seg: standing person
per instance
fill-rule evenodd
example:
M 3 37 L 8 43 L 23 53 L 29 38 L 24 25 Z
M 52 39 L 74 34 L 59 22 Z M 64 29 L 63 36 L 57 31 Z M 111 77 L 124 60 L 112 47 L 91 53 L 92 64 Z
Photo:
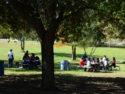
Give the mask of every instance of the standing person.
M 112 62 L 111 67 L 114 67 L 115 69 L 116 65 L 116 60 L 114 56 L 113 59 L 111 62 L 111 64 Z
M 8 66 L 9 68 L 13 66 L 14 55 L 13 54 L 12 49 L 10 49 L 10 52 L 8 54 Z

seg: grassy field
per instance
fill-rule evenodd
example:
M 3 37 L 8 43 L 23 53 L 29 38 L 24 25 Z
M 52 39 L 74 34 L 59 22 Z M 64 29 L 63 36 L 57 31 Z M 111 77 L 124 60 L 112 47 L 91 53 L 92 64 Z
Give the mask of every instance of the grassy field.
M 83 48 L 79 47 L 77 47 L 77 59 L 76 61 L 72 61 L 70 65 L 71 66 L 71 70 L 69 71 L 60 71 L 60 62 L 62 59 L 71 60 L 71 46 L 63 45 L 59 46 L 55 45 L 54 49 L 55 63 L 55 73 L 58 74 L 69 74 L 77 76 L 87 76 L 94 77 L 92 76 L 101 77 L 124 77 L 125 67 L 124 69 L 125 65 L 124 63 L 125 57 L 125 48 L 121 47 L 115 47 L 111 48 L 107 47 L 97 47 L 96 51 L 94 55 L 96 57 L 101 57 L 106 54 L 109 59 L 112 59 L 113 56 L 115 56 L 118 62 L 117 63 L 121 68 L 121 70 L 119 71 L 113 71 L 109 73 L 99 73 L 83 72 L 83 70 L 78 68 L 77 69 L 78 64 L 77 62 L 79 61 L 81 56 L 82 56 L 84 52 Z M 41 74 L 41 69 L 35 70 L 27 70 L 19 68 L 7 68 L 7 55 L 10 49 L 12 48 L 14 53 L 14 58 L 15 58 L 14 62 L 18 62 L 17 61 L 21 62 L 22 58 L 24 53 L 20 50 L 20 42 L 15 43 L 13 42 L 8 43 L 6 40 L 0 40 L 0 60 L 4 60 L 5 62 L 5 75 L 9 75 L 14 74 L 18 75 L 19 74 Z M 31 41 L 27 41 L 25 44 L 26 47 L 24 48 L 27 50 L 31 53 L 34 53 L 40 57 L 40 46 L 39 42 Z M 88 53 L 90 53 L 91 47 L 88 47 L 87 50 Z
M 11 42 L 9 43 L 5 40 L 0 40 L 0 60 L 4 60 L 5 62 L 5 76 L 0 76 L 0 94 L 35 94 L 84 94 L 125 94 L 125 67 L 125 62 L 124 64 L 125 56 L 124 58 L 125 52 L 125 48 L 123 47 L 115 47 L 111 48 L 107 47 L 98 47 L 94 55 L 96 57 L 101 57 L 104 55 L 108 55 L 106 56 L 110 59 L 114 56 L 116 57 L 117 61 L 117 65 L 119 65 L 121 69 L 118 71 L 119 70 L 115 70 L 108 72 L 104 73 L 100 72 L 84 72 L 83 69 L 80 69 L 76 66 L 78 66 L 78 62 L 83 54 L 84 53 L 83 48 L 77 47 L 77 59 L 76 61 L 72 61 L 70 65 L 71 69 L 72 70 L 66 71 L 61 71 L 60 68 L 60 61 L 63 59 L 71 60 L 71 46 L 64 45 L 58 46 L 60 45 L 55 45 L 54 49 L 55 63 L 55 70 L 56 86 L 58 87 L 59 91 L 42 91 L 41 88 L 41 68 L 32 70 L 25 69 L 21 68 L 17 68 L 13 67 L 14 68 L 8 68 L 7 65 L 8 64 L 7 55 L 10 49 L 12 48 L 14 53 L 14 57 L 15 57 L 14 63 L 18 61 L 21 62 L 24 53 L 20 50 L 20 44 L 19 42 L 15 43 Z M 30 53 L 34 53 L 40 57 L 40 46 L 39 42 L 27 41 L 26 44 L 26 50 L 29 50 Z M 87 47 L 87 51 L 89 54 L 91 47 Z
M 65 45 L 60 45 L 62 46 L 55 45 L 54 49 L 55 63 L 55 73 L 58 74 L 69 74 L 77 76 L 89 76 L 106 77 L 124 77 L 125 70 L 124 66 L 125 67 L 124 61 L 125 59 L 125 48 L 121 47 L 122 48 L 118 47 L 111 48 L 107 47 L 97 47 L 96 52 L 94 54 L 95 57 L 101 57 L 106 54 L 109 59 L 112 59 L 113 56 L 115 56 L 118 62 L 117 63 L 121 68 L 121 70 L 119 71 L 113 71 L 110 73 L 99 73 L 83 72 L 83 70 L 77 68 L 78 64 L 77 62 L 81 59 L 80 58 L 83 54 L 84 53 L 83 48 L 79 47 L 77 47 L 77 59 L 76 61 L 72 61 L 70 65 L 71 66 L 71 70 L 69 71 L 60 71 L 60 61 L 63 59 L 71 60 L 71 46 Z M 9 75 L 14 74 L 18 75 L 19 74 L 39 74 L 41 73 L 41 69 L 37 70 L 27 70 L 19 68 L 7 68 L 7 55 L 11 47 L 13 50 L 14 54 L 14 58 L 15 58 L 14 62 L 18 62 L 17 61 L 21 62 L 22 58 L 24 53 L 20 50 L 20 42 L 15 43 L 13 42 L 8 43 L 6 40 L 0 40 L 0 60 L 4 60 L 5 62 L 5 75 Z M 41 57 L 40 52 L 40 46 L 39 42 L 31 41 L 27 41 L 25 44 L 25 49 L 29 51 L 30 53 L 34 53 L 40 57 Z M 88 47 L 87 50 L 88 53 L 90 53 L 91 47 Z

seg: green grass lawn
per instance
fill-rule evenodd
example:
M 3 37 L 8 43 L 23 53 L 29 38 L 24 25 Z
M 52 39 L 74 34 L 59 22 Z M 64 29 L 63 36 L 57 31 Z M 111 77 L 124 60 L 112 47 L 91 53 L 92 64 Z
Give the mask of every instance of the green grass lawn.
M 124 56 L 125 54 L 125 48 L 116 47 L 114 48 L 102 47 L 98 47 L 94 55 L 96 57 L 101 57 L 104 55 L 108 55 L 106 56 L 110 59 L 114 56 L 115 56 L 118 62 L 116 63 L 121 67 L 120 71 L 113 71 L 104 73 L 98 72 L 84 72 L 83 69 L 79 69 L 77 66 L 80 59 L 80 58 L 83 54 L 84 53 L 83 48 L 77 47 L 77 60 L 71 62 L 70 66 L 72 70 L 66 71 L 61 71 L 60 68 L 60 62 L 62 59 L 71 60 L 71 46 L 62 46 L 58 47 L 56 46 L 54 47 L 55 67 L 55 79 L 56 85 L 60 91 L 42 91 L 41 88 L 41 68 L 36 69 L 32 70 L 20 68 L 8 68 L 7 65 L 8 64 L 7 55 L 10 49 L 12 48 L 14 53 L 14 57 L 15 57 L 14 63 L 18 61 L 21 62 L 24 53 L 20 50 L 20 44 L 19 42 L 15 43 L 12 42 L 8 43 L 8 42 L 4 40 L 0 41 L 0 60 L 4 60 L 5 62 L 5 76 L 0 76 L 0 94 L 10 94 L 10 92 L 13 94 L 18 94 L 16 93 L 25 94 L 35 94 L 33 93 L 40 94 L 107 94 L 105 93 L 112 94 L 124 94 L 125 92 L 125 78 L 125 74 L 124 76 L 125 70 Z M 34 53 L 40 57 L 40 46 L 39 42 L 31 41 L 27 41 L 26 44 L 26 50 L 29 50 L 30 53 Z M 87 47 L 88 54 L 91 48 L 92 47 Z
M 80 58 L 83 54 L 84 52 L 83 48 L 79 47 L 77 47 L 77 59 L 76 61 L 72 61 L 70 65 L 71 65 L 71 70 L 69 71 L 60 71 L 60 62 L 62 59 L 71 60 L 71 46 L 66 46 L 56 47 L 55 45 L 54 49 L 55 63 L 55 73 L 58 74 L 68 74 L 76 76 L 85 76 L 94 77 L 92 76 L 101 77 L 125 77 L 124 75 L 125 69 L 125 62 L 124 64 L 125 56 L 125 48 L 123 47 L 110 47 L 112 48 L 106 47 L 97 47 L 96 52 L 94 54 L 95 57 L 103 57 L 101 56 L 105 55 L 110 59 L 112 59 L 113 56 L 115 56 L 118 62 L 117 63 L 121 68 L 121 70 L 119 71 L 113 71 L 109 73 L 99 73 L 83 72 L 83 69 L 79 69 L 77 68 L 78 64 L 77 62 L 79 62 Z M 41 74 L 41 70 L 40 68 L 36 70 L 29 70 L 18 68 L 7 68 L 7 55 L 10 49 L 12 48 L 14 53 L 14 58 L 15 58 L 14 62 L 20 61 L 21 63 L 22 58 L 24 53 L 20 50 L 20 42 L 15 43 L 13 42 L 8 43 L 6 40 L 0 40 L 0 60 L 4 60 L 5 62 L 5 75 L 9 75 L 14 74 L 16 75 L 21 74 Z M 39 42 L 33 41 L 27 41 L 25 44 L 25 49 L 29 51 L 30 53 L 34 53 L 40 57 L 40 51 L 41 51 Z M 87 50 L 88 53 L 90 53 L 90 51 L 91 47 L 88 47 Z

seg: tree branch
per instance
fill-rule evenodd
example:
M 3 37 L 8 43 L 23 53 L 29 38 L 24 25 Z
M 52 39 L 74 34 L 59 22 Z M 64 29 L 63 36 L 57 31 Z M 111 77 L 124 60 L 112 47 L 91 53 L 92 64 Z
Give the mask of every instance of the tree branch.
M 83 6 L 79 8 L 78 9 L 73 11 L 68 15 L 64 16 L 64 14 L 63 16 L 64 12 L 60 13 L 59 18 L 58 16 L 57 21 L 61 22 L 62 21 L 78 13 L 87 9 L 97 10 L 97 8 L 93 7 L 84 6 L 83 8 Z
M 65 15 L 64 17 L 64 11 L 62 11 L 59 13 L 59 17 L 57 18 L 55 22 L 57 28 L 59 26 L 62 21 L 66 19 L 71 17 L 71 16 L 75 15 L 80 12 L 85 10 L 88 9 L 98 10 L 98 9 L 94 7 L 83 6 L 79 8 L 78 9 L 73 11 L 68 15 Z M 57 32 L 57 31 L 56 30 L 56 32 Z
M 25 5 L 22 3 L 16 0 L 8 0 L 10 4 L 12 7 L 12 9 L 13 7 L 16 11 L 22 18 L 24 20 L 27 22 L 29 23 L 27 24 L 29 24 L 35 29 L 39 36 L 43 36 L 45 32 L 46 31 L 42 22 L 40 18 L 38 16 L 40 15 L 38 13 L 34 13 L 34 9 L 29 5 L 26 5 L 25 3 Z

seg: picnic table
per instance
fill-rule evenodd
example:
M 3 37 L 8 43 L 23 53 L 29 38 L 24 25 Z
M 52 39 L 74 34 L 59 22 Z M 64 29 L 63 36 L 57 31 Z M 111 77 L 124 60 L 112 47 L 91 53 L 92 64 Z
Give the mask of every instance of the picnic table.
M 120 70 L 120 66 L 116 65 L 116 67 L 113 67 L 109 65 L 107 66 L 103 66 L 99 64 L 92 64 L 90 65 L 92 66 L 88 67 L 85 65 L 81 67 L 82 69 L 83 67 L 84 71 L 97 72 L 104 72 L 116 70 Z

